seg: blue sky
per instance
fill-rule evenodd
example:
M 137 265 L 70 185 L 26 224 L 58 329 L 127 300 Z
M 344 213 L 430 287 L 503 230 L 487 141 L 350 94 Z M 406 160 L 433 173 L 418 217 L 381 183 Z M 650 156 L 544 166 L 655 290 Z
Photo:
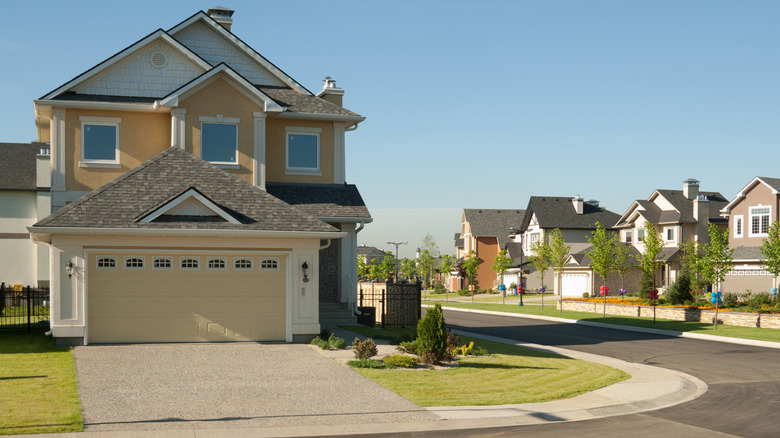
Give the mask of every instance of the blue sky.
M 770 1 L 440 1 L 333 1 L 228 1 L 221 3 L 235 10 L 233 32 L 313 92 L 320 90 L 323 76 L 331 75 L 346 92 L 344 106 L 367 117 L 358 130 L 347 135 L 347 179 L 358 186 L 375 219 L 359 235 L 359 242 L 383 247 L 386 240 L 410 242 L 401 248 L 401 256 L 410 256 L 424 235 L 431 232 L 444 252 L 454 252 L 452 245 L 463 208 L 524 208 L 530 195 L 575 196 L 600 200 L 604 207 L 622 214 L 634 199 L 645 199 L 655 188 L 680 189 L 685 178 L 699 178 L 702 190 L 719 191 L 730 199 L 755 176 L 780 176 L 775 164 L 780 162 L 780 60 L 777 47 L 780 36 L 780 2 Z M 0 117 L 0 142 L 25 142 L 35 139 L 32 101 L 158 28 L 168 29 L 197 11 L 218 4 L 187 1 L 79 2 L 17 2 L 0 30 L 0 54 L 3 60 Z

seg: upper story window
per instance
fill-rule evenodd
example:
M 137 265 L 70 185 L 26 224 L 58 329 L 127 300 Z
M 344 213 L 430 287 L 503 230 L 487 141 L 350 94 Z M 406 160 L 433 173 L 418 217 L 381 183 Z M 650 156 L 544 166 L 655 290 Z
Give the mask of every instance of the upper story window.
M 637 229 L 637 240 L 638 242 L 642 242 L 644 241 L 645 231 L 644 229 Z
M 119 167 L 119 125 L 121 119 L 117 118 L 80 116 L 81 128 L 81 160 L 79 165 L 83 167 Z
M 241 119 L 235 118 L 227 118 L 217 114 L 217 117 L 200 117 L 201 127 L 201 157 L 202 159 L 224 167 L 238 168 L 238 124 Z
M 734 225 L 733 234 L 735 238 L 742 238 L 743 236 L 743 216 L 741 215 L 736 215 L 738 216 L 734 216 Z
M 671 242 L 675 240 L 675 228 L 673 227 L 669 227 L 664 229 L 664 240 L 668 242 Z
M 749 236 L 767 236 L 769 228 L 770 221 L 771 207 L 767 206 L 760 206 L 756 207 L 750 207 L 749 211 L 750 215 L 750 225 Z
M 285 174 L 321 174 L 320 161 L 320 139 L 321 129 L 317 128 L 297 127 L 286 127 L 286 149 Z
M 629 244 L 632 243 L 632 230 L 626 230 L 624 236 L 624 242 Z

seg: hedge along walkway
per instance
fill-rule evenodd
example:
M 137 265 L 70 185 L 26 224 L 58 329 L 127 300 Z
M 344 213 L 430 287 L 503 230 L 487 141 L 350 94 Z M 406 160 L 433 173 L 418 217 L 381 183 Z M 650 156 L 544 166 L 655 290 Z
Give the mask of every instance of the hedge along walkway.
M 19 434 L 68 432 L 83 431 L 83 423 L 75 373 L 74 361 L 71 347 L 56 347 L 54 340 L 40 332 L 28 332 L 0 333 L 0 435 Z

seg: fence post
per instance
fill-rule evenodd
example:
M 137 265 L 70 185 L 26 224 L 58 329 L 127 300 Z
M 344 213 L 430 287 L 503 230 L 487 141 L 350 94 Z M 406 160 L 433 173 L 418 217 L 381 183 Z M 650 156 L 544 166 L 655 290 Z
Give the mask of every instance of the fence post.
M 32 299 L 32 295 L 30 286 L 28 284 L 27 289 L 27 325 L 28 331 L 31 331 L 31 321 Z
M 0 283 L 0 317 L 2 316 L 4 309 L 6 301 L 5 292 L 5 283 L 3 282 L 4 283 Z

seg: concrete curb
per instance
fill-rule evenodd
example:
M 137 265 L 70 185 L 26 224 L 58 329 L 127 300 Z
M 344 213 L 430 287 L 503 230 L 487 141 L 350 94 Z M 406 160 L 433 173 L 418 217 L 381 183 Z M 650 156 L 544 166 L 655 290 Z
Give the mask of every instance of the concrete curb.
M 447 310 L 505 316 L 532 319 L 571 324 L 577 324 L 596 327 L 661 335 L 673 337 L 678 337 L 727 343 L 755 346 L 769 348 L 780 349 L 780 343 L 769 341 L 754 340 L 721 336 L 648 328 L 628 326 L 587 321 L 573 320 L 564 318 L 522 314 L 495 311 L 491 311 L 441 306 Z M 423 304 L 422 307 L 432 307 L 432 305 L 427 304 Z

